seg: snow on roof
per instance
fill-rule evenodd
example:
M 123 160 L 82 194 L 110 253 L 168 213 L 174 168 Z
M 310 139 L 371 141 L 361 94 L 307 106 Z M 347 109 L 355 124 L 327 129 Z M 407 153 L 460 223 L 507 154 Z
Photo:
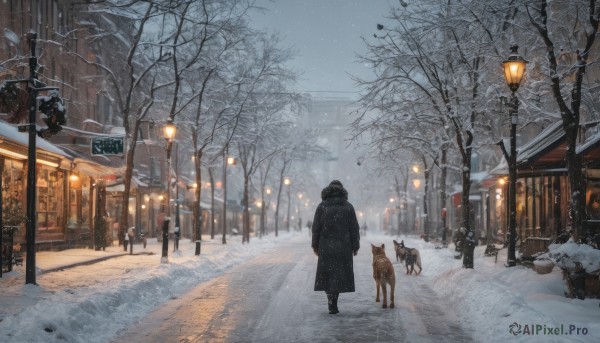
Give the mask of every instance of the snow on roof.
M 487 171 L 480 171 L 482 172 L 471 173 L 471 182 L 474 183 L 478 183 L 485 179 L 489 174 Z
M 517 157 L 517 164 L 525 162 L 532 158 L 534 158 L 552 145 L 565 137 L 565 133 L 562 127 L 562 121 L 557 121 L 549 126 L 531 140 L 522 146 L 517 148 L 518 152 Z
M 576 149 L 576 153 L 578 154 L 582 153 L 591 148 L 592 148 L 597 145 L 600 141 L 600 132 L 597 133 L 589 137 L 583 144 L 579 145 Z
M 17 127 L 8 123 L 0 121 L 0 134 L 4 139 L 9 140 L 25 147 L 29 147 L 29 136 L 28 132 L 19 132 Z M 41 149 L 54 154 L 60 155 L 69 159 L 72 159 L 72 156 L 48 141 L 40 137 L 36 136 L 36 148 Z

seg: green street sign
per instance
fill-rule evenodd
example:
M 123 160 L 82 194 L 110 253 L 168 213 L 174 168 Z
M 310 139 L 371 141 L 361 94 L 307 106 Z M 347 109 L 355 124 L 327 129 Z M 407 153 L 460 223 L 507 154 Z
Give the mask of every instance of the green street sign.
M 122 155 L 124 150 L 124 137 L 96 137 L 91 139 L 91 151 L 92 155 Z

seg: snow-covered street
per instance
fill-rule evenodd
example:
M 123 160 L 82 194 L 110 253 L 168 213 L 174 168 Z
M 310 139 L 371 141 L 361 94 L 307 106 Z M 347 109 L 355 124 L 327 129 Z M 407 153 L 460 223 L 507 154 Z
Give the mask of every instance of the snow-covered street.
M 231 269 L 220 276 L 194 289 L 176 300 L 171 301 L 138 324 L 134 325 L 115 342 L 246 342 L 397 342 L 401 341 L 420 342 L 436 342 L 448 340 L 455 342 L 472 342 L 469 334 L 462 329 L 456 317 L 452 316 L 448 302 L 439 298 L 427 284 L 431 277 L 404 276 L 402 265 L 396 264 L 399 283 L 397 290 L 397 309 L 381 309 L 381 303 L 375 303 L 375 285 L 372 277 L 371 252 L 368 238 L 355 259 L 355 276 L 358 290 L 354 293 L 345 293 L 340 296 L 340 315 L 328 314 L 325 293 L 313 291 L 316 257 L 310 253 L 308 240 L 294 240 Z
M 312 291 L 317 258 L 311 253 L 309 235 L 304 231 L 264 237 L 243 245 L 236 236 L 223 246 L 218 239 L 203 242 L 201 258 L 193 256 L 194 245 L 186 241 L 181 243 L 182 256 L 169 256 L 170 264 L 160 264 L 160 243 L 151 242 L 145 252 L 154 254 L 127 255 L 92 264 L 38 275 L 38 286 L 24 285 L 21 267 L 0 279 L 5 292 L 0 303 L 1 308 L 0 337 L 7 342 L 329 342 L 352 340 L 356 342 L 437 342 L 442 341 L 509 342 L 591 342 L 600 339 L 598 299 L 575 300 L 563 297 L 561 274 L 556 270 L 545 276 L 523 267 L 504 268 L 502 250 L 497 263 L 491 257 L 482 257 L 483 247 L 477 247 L 475 254 L 475 270 L 462 269 L 460 260 L 454 260 L 452 249 L 435 249 L 434 244 L 403 236 L 406 245 L 420 249 L 424 272 L 418 276 L 406 276 L 404 267 L 396 262 L 392 250 L 392 237 L 372 233 L 361 239 L 361 249 L 355 260 L 356 293 L 342 293 L 339 304 L 340 315 L 328 315 L 325 294 Z M 397 270 L 396 309 L 381 309 L 381 303 L 375 303 L 375 289 L 371 267 L 370 244 L 386 243 L 386 251 Z M 66 253 L 43 253 L 46 265 L 66 264 Z M 544 334 L 544 328 L 563 328 L 563 336 Z M 521 325 L 521 333 L 510 333 L 512 323 Z M 530 325 L 540 326 L 539 332 L 526 334 Z M 571 326 L 580 329 L 580 335 L 568 334 Z M 137 244 L 133 253 L 144 250 Z

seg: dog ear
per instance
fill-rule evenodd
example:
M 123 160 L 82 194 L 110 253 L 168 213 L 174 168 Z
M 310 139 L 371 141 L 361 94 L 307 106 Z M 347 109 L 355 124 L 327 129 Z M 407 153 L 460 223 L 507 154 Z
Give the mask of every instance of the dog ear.
M 394 245 L 398 245 L 398 242 L 394 240 L 393 241 Z

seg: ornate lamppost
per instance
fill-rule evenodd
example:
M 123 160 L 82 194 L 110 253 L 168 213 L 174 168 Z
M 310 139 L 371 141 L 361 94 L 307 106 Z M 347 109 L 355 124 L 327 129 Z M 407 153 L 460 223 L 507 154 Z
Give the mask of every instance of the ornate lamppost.
M 173 122 L 173 118 L 169 118 L 166 124 L 163 129 L 164 138 L 165 138 L 167 142 L 167 146 L 166 150 L 167 154 L 166 188 L 167 192 L 166 201 L 166 215 L 163 222 L 162 227 L 162 248 L 161 263 L 168 263 L 168 239 L 170 219 L 170 180 L 171 158 L 171 154 L 172 146 L 176 133 L 176 127 Z
M 525 72 L 527 61 L 518 54 L 518 46 L 514 43 L 511 47 L 511 53 L 506 60 L 502 62 L 506 81 L 511 91 L 511 98 L 509 102 L 509 116 L 511 120 L 510 137 L 510 154 L 507 152 L 503 141 L 498 142 L 501 148 L 509 167 L 509 187 L 508 194 L 509 224 L 508 241 L 507 266 L 511 267 L 516 265 L 515 245 L 516 241 L 516 190 L 517 168 L 516 133 L 516 126 L 518 122 L 518 107 L 519 103 L 515 94 L 521 83 Z

